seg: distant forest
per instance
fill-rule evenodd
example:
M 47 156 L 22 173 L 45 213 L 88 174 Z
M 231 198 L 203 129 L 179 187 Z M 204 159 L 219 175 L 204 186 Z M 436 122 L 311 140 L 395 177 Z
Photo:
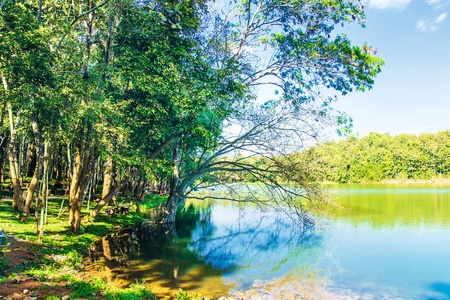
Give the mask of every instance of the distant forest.
M 411 134 L 404 134 L 393 136 L 387 134 L 371 133 L 362 139 L 351 135 L 348 139 L 335 142 L 329 142 L 312 147 L 294 155 L 309 166 L 308 171 L 312 177 L 319 181 L 325 181 L 343 183 L 373 182 L 387 180 L 411 180 L 445 178 L 450 178 L 450 130 L 431 134 L 422 134 L 418 136 Z

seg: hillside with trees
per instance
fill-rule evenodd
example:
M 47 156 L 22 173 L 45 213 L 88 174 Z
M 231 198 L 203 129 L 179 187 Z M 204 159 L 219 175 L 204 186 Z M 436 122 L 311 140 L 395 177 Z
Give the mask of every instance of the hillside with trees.
M 298 154 L 297 159 L 306 162 L 310 165 L 309 172 L 319 181 L 346 183 L 373 182 L 395 180 L 421 180 L 450 178 L 450 131 L 445 131 L 432 134 L 422 134 L 418 135 L 408 134 L 402 134 L 394 136 L 387 134 L 371 133 L 363 138 L 359 138 L 354 136 L 334 142 L 328 142 L 310 148 Z

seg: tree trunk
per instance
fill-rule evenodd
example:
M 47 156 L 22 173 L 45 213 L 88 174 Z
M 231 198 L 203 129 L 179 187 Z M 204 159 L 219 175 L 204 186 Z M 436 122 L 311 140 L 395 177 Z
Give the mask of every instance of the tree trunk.
M 101 199 L 90 213 L 91 216 L 94 217 L 99 213 L 104 206 L 108 205 L 113 198 L 122 188 L 128 184 L 129 180 L 128 178 L 127 178 L 123 180 L 113 188 L 110 191 L 110 192 Z
M 3 137 L 1 142 L 0 145 L 0 183 L 3 182 L 4 174 L 4 160 L 9 139 L 9 136 L 4 136 L 6 137 Z
M 43 157 L 41 132 L 39 127 L 37 113 L 33 111 L 33 115 L 32 128 L 35 136 L 37 163 L 35 167 L 35 171 L 27 192 L 24 194 L 26 195 L 24 208 L 23 209 L 24 213 L 29 214 L 34 194 L 38 185 L 42 170 L 43 161 L 45 158 Z M 35 208 L 38 209 L 38 207 Z
M 37 189 L 38 183 L 38 171 L 36 170 L 34 175 L 33 176 L 29 186 L 28 190 L 25 194 L 25 203 L 23 208 L 23 212 L 28 215 L 29 213 L 30 215 L 30 210 L 33 198 L 33 196 Z
M 17 147 L 16 134 L 17 128 L 20 122 L 20 117 L 19 112 L 16 118 L 16 122 L 14 124 L 12 109 L 10 102 L 7 105 L 10 127 L 10 138 L 8 148 L 8 158 L 10 166 L 10 173 L 14 191 L 13 196 L 13 200 L 12 207 L 17 209 L 22 207 L 22 201 L 23 203 L 21 192 L 21 184 L 19 178 L 19 167 L 17 159 Z M 6 95 L 9 93 L 8 84 L 5 77 L 1 73 L 3 87 Z
M 28 164 L 27 177 L 32 177 L 34 174 L 36 170 L 37 161 L 36 148 L 34 145 L 30 145 L 29 150 L 30 154 L 28 157 Z
M 102 199 L 106 197 L 105 196 L 109 194 L 111 190 L 113 179 L 113 163 L 112 159 L 109 155 L 104 164 L 104 175 L 102 193 Z
M 56 157 L 56 182 L 59 183 L 60 183 L 62 179 L 63 167 L 63 161 L 62 150 L 62 145 L 60 145 L 58 150 L 58 154 Z
M 80 142 L 76 148 L 75 158 L 73 170 L 72 180 L 69 193 L 69 222 L 72 232 L 78 235 L 81 225 L 81 209 L 84 201 L 92 174 L 94 155 L 90 153 L 87 145 L 84 150 Z
M 19 176 L 19 167 L 17 149 L 17 143 L 16 138 L 17 140 L 16 130 L 20 122 L 20 118 L 19 114 L 16 118 L 16 122 L 14 124 L 13 118 L 12 109 L 10 104 L 8 104 L 9 117 L 10 125 L 10 138 L 8 150 L 9 150 L 8 154 L 8 158 L 10 166 L 10 173 L 14 191 L 13 196 L 13 200 L 12 207 L 18 209 L 22 209 L 23 205 L 23 200 L 21 190 L 21 184 Z
M 4 159 L 6 152 L 6 148 L 8 144 L 9 136 L 6 134 L 0 138 L 1 139 L 0 146 L 0 183 L 4 182 L 3 181 L 4 173 Z M 1 130 L 2 130 L 4 122 L 6 111 L 7 103 L 5 102 L 2 108 L 1 115 L 0 124 L 0 133 L 4 133 Z M 6 80 L 5 82 L 5 89 L 6 87 Z M 1 186 L 0 184 L 0 188 L 1 190 Z M 3 80 L 3 75 L 2 78 Z
M 166 208 L 165 212 L 164 221 L 165 224 L 170 223 L 174 223 L 175 221 L 176 212 L 180 201 L 179 196 L 178 194 L 172 194 L 169 198 L 166 204 Z
M 45 210 L 47 205 L 48 185 L 48 168 L 49 162 L 48 164 L 49 152 L 49 142 L 46 142 L 44 148 L 44 154 L 43 161 L 44 167 L 42 189 L 42 196 L 43 198 L 41 204 L 40 228 L 39 231 L 38 243 L 42 243 L 43 239 L 44 227 L 44 220 Z M 38 209 L 38 207 L 35 208 Z
M 173 169 L 171 178 L 169 196 L 166 206 L 165 216 L 164 223 L 175 223 L 175 218 L 176 212 L 181 201 L 180 197 L 181 197 L 179 189 L 179 160 L 178 145 L 178 141 L 174 145 L 172 165 Z

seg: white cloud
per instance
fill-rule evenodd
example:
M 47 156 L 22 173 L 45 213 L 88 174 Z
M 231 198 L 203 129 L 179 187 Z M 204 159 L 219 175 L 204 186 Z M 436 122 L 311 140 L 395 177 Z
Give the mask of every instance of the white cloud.
M 424 20 L 419 20 L 416 25 L 416 29 L 421 31 L 424 32 L 437 31 L 435 30 L 439 29 L 441 23 L 446 19 L 447 15 L 447 13 L 441 13 L 434 21 Z
M 426 0 L 425 2 L 429 5 L 433 7 L 435 9 L 442 9 L 446 7 L 450 6 L 450 0 Z
M 447 13 L 442 13 L 442 14 L 438 16 L 438 17 L 435 21 L 436 23 L 440 23 L 444 21 L 446 19 L 447 15 Z
M 442 2 L 442 0 L 426 0 L 425 2 L 429 5 L 434 5 L 438 4 Z
M 407 4 L 411 2 L 411 0 L 367 0 L 367 2 L 368 6 L 373 7 L 379 9 L 386 9 L 388 8 L 401 9 L 405 8 Z M 430 1 L 440 1 L 438 0 L 427 0 Z

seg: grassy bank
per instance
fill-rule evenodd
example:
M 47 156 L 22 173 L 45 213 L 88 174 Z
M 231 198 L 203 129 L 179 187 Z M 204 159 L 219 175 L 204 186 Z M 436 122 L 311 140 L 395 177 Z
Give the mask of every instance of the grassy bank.
M 0 296 L 4 297 L 9 296 L 15 299 L 21 299 L 34 293 L 38 294 L 38 299 L 59 299 L 66 295 L 72 298 L 109 299 L 156 299 L 151 291 L 142 284 L 135 284 L 126 289 L 119 289 L 99 279 L 89 279 L 83 278 L 83 257 L 87 254 L 88 246 L 97 239 L 112 231 L 131 226 L 143 220 L 143 216 L 147 215 L 153 207 L 165 200 L 158 196 L 150 196 L 141 206 L 141 214 L 137 213 L 133 207 L 128 215 L 115 214 L 110 218 L 100 215 L 94 220 L 89 217 L 86 208 L 83 212 L 82 233 L 78 235 L 72 234 L 67 221 L 68 217 L 67 212 L 61 214 L 62 198 L 49 198 L 47 221 L 42 244 L 37 244 L 37 236 L 35 232 L 35 216 L 27 216 L 19 211 L 12 208 L 10 200 L 0 200 L 0 227 L 9 235 L 14 236 L 14 239 L 10 238 L 3 242 L 3 246 L 0 252 Z M 16 289 L 9 289 L 12 285 Z M 24 293 L 27 289 L 30 293 Z

